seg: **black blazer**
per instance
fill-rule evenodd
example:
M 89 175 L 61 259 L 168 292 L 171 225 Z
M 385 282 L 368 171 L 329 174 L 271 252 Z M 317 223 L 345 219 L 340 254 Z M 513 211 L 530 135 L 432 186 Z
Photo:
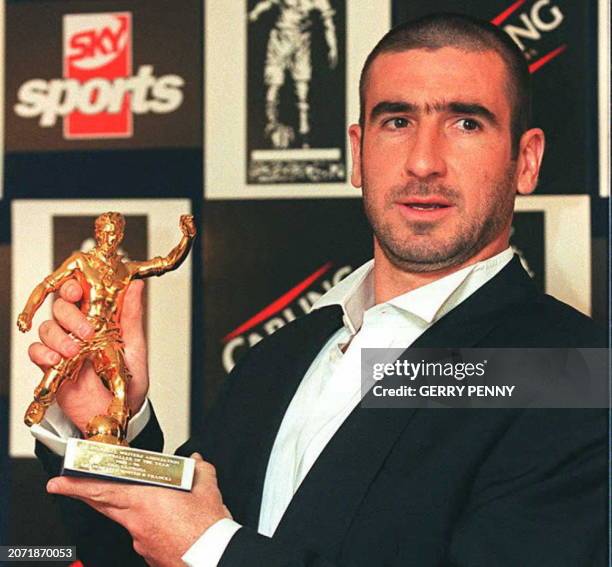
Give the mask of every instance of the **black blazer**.
M 244 525 L 233 537 L 220 562 L 221 567 L 444 566 L 585 566 L 606 564 L 607 518 L 607 412 L 603 410 L 429 409 L 367 409 L 357 406 L 327 445 L 296 492 L 272 539 L 256 533 L 267 462 L 282 418 L 306 370 L 330 335 L 342 325 L 340 308 L 328 306 L 294 322 L 254 347 L 229 376 L 200 436 L 194 436 L 176 452 L 185 456 L 197 451 L 216 466 L 221 492 L 236 521 Z M 495 277 L 424 333 L 412 347 L 583 347 L 606 346 L 605 338 L 592 321 L 551 297 L 538 292 L 516 258 Z M 78 502 L 59 498 L 77 546 L 77 554 L 86 565 L 142 565 L 142 559 L 133 552 L 128 533 Z M 132 446 L 161 449 L 162 437 L 154 418 Z M 36 452 L 52 475 L 56 472 L 60 460 L 39 444 Z

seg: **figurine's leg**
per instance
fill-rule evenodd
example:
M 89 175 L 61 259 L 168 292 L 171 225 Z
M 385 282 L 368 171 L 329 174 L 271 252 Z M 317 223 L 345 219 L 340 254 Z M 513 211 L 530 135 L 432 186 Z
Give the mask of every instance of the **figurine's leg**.
M 266 123 L 265 132 L 266 136 L 270 136 L 278 126 L 279 122 L 279 91 L 285 81 L 285 70 L 287 63 L 287 48 L 281 34 L 277 30 L 273 29 L 270 34 L 267 46 L 267 52 L 264 70 L 264 83 L 267 87 L 266 94 Z
M 122 350 L 117 350 L 112 347 L 109 347 L 98 353 L 94 359 L 94 366 L 104 384 L 113 394 L 113 398 L 107 410 L 107 414 L 118 422 L 122 431 L 122 437 L 125 437 L 126 430 L 129 417 L 129 411 L 127 399 L 127 389 L 131 376 L 126 366 Z
M 278 97 L 279 87 L 276 85 L 270 85 L 267 90 L 266 95 L 266 129 L 265 131 L 268 135 L 273 132 L 278 125 Z
M 85 357 L 79 353 L 73 357 L 68 359 L 62 358 L 59 363 L 51 367 L 45 372 L 41 381 L 34 392 L 34 400 L 28 408 L 24 417 L 24 421 L 29 427 L 42 421 L 48 407 L 54 402 L 57 391 L 66 378 L 76 378 L 82 366 Z
M 308 95 L 309 87 L 309 83 L 306 81 L 296 81 L 295 85 L 297 100 L 297 106 L 299 114 L 299 132 L 302 136 L 309 134 L 310 130 L 309 111 Z
M 113 397 L 106 414 L 98 415 L 91 418 L 86 427 L 86 436 L 89 440 L 111 444 L 122 445 L 127 445 L 126 438 L 129 413 L 127 402 L 127 387 L 129 380 L 129 374 L 125 365 L 122 352 L 110 346 L 95 352 L 92 358 L 94 369 L 102 381 L 105 387 L 111 391 Z
M 312 70 L 310 40 L 310 33 L 305 33 L 299 39 L 299 44 L 295 52 L 293 64 L 292 73 L 295 85 L 296 103 L 299 116 L 299 133 L 302 139 L 302 147 L 309 147 L 308 136 L 310 132 L 309 101 L 308 103 L 310 81 L 312 76 Z

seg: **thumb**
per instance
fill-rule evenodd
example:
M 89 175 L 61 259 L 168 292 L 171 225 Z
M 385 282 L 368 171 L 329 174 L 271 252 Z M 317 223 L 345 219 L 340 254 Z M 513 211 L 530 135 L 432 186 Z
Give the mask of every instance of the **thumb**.
M 75 487 L 71 482 L 71 478 L 59 476 L 50 479 L 46 486 L 48 493 L 55 494 L 70 494 L 71 490 L 78 488 L 78 483 Z

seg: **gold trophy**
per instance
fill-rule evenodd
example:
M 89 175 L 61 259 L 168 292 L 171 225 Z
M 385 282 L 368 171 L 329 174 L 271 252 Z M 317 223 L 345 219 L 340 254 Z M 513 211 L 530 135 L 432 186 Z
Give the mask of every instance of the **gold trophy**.
M 33 317 L 48 295 L 56 291 L 70 278 L 76 279 L 84 290 L 80 308 L 94 329 L 94 335 L 85 341 L 72 336 L 80 346 L 79 353 L 69 358 L 63 358 L 47 370 L 34 393 L 34 399 L 26 411 L 24 422 L 30 427 L 41 422 L 48 407 L 54 402 L 56 393 L 66 379 L 75 381 L 84 362 L 89 359 L 100 379 L 113 396 L 106 415 L 92 416 L 86 427 L 86 440 L 72 439 L 68 440 L 64 466 L 64 473 L 89 474 L 190 490 L 193 473 L 193 459 L 129 448 L 126 439 L 128 422 L 130 417 L 127 398 L 130 375 L 126 365 L 120 326 L 121 313 L 125 294 L 131 280 L 159 276 L 178 268 L 188 255 L 196 232 L 193 215 L 181 215 L 179 224 L 183 235 L 178 245 L 166 256 L 144 261 L 128 261 L 116 252 L 124 236 L 125 218 L 118 212 L 107 212 L 98 216 L 95 222 L 96 246 L 88 252 L 75 252 L 33 290 L 16 322 L 22 333 L 31 330 Z

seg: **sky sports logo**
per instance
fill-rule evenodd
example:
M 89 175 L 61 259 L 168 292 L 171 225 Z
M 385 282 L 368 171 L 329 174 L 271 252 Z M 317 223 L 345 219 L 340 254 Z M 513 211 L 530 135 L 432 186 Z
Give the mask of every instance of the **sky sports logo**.
M 184 78 L 171 74 L 155 77 L 153 65 L 141 65 L 134 74 L 132 55 L 132 16 L 130 12 L 88 14 L 69 14 L 63 16 L 63 78 L 50 80 L 37 78 L 26 81 L 18 89 L 15 113 L 22 118 L 36 118 L 40 127 L 49 128 L 56 126 L 59 118 L 63 119 L 63 137 L 68 139 L 128 138 L 133 136 L 133 115 L 170 113 L 179 108 L 183 101 Z

